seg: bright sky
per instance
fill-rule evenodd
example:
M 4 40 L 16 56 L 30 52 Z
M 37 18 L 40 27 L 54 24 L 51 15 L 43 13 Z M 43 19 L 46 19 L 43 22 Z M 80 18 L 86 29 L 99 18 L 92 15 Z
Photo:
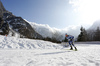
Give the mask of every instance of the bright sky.
M 88 27 L 95 21 L 99 19 L 100 19 L 100 0 L 1 0 L 4 6 L 7 10 L 11 12 L 15 15 L 17 16 L 21 16 L 22 18 L 27 20 L 31 22 L 35 22 L 39 24 L 47 24 L 51 27 L 59 28 L 60 29 L 73 25 L 77 26 L 78 25 L 82 25 L 87 28 Z

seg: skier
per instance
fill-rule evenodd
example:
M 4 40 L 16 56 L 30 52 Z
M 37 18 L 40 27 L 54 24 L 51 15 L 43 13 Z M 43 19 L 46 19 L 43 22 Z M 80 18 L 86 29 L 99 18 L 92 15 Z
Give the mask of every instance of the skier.
M 68 42 L 70 46 L 71 47 L 70 50 L 73 50 L 73 47 L 75 48 L 75 51 L 77 51 L 77 48 L 75 46 L 73 42 L 74 42 L 74 36 L 71 35 L 69 35 L 66 33 L 65 36 L 68 39 Z M 72 47 L 72 46 L 74 46 Z

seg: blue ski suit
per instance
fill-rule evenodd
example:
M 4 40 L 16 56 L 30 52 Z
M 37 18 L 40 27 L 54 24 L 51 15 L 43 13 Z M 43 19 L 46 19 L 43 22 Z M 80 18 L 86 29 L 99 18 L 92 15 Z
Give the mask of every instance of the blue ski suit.
M 66 37 L 68 40 L 69 45 L 75 47 L 74 42 L 73 44 L 74 40 L 74 36 L 70 35 L 66 36 Z

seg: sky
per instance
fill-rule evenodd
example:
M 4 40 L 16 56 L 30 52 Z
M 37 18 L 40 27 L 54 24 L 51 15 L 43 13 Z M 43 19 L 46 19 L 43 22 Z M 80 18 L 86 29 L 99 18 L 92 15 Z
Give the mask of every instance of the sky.
M 51 27 L 60 28 L 58 29 L 63 29 L 69 26 L 78 26 L 80 25 L 86 28 L 90 27 L 95 21 L 100 19 L 100 11 L 99 7 L 100 9 L 99 5 L 100 6 L 99 2 L 100 4 L 100 0 L 1 0 L 3 4 L 6 9 L 7 10 L 13 13 L 14 15 L 22 17 L 22 18 L 28 20 L 26 21 L 34 22 L 40 24 L 47 24 Z

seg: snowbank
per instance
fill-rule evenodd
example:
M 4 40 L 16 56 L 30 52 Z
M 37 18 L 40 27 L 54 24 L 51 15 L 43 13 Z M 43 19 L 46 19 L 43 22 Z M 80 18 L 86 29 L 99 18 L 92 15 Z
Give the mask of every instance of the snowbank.
M 60 46 L 57 44 L 51 42 L 39 40 L 35 40 L 31 39 L 32 40 L 28 39 L 24 39 L 26 38 L 22 39 L 22 38 L 11 37 L 1 36 L 0 34 L 0 48 L 3 49 L 51 49 L 52 48 L 53 49 L 62 48 L 62 46 Z

